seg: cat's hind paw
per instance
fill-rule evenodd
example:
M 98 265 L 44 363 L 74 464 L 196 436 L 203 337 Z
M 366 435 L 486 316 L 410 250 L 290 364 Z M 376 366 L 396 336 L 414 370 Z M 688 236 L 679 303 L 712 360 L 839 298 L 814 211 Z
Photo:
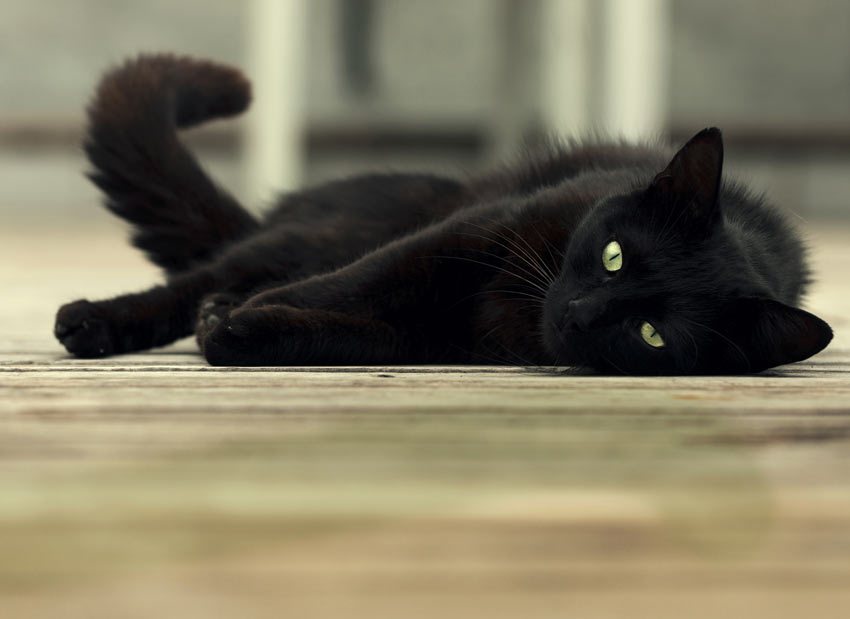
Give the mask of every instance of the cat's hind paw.
M 252 334 L 245 324 L 235 324 L 228 318 L 220 319 L 213 318 L 207 318 L 207 331 L 202 335 L 200 329 L 197 333 L 200 346 L 207 361 L 214 366 L 255 366 L 264 364 L 257 358 L 256 351 L 257 347 Z
M 78 300 L 61 307 L 57 313 L 54 331 L 56 337 L 70 353 L 82 358 L 95 358 L 107 356 L 116 352 L 112 335 L 108 322 L 101 314 L 95 304 L 85 300 Z
M 287 355 L 285 354 L 288 331 L 286 325 L 287 313 L 285 309 L 268 307 L 259 309 L 239 308 L 213 325 L 200 343 L 204 356 L 212 366 L 270 366 L 286 364 Z

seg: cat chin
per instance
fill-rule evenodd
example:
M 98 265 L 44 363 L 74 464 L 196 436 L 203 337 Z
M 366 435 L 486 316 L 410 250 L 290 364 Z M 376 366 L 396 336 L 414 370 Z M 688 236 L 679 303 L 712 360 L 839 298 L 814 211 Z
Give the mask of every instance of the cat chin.
M 543 330 L 544 334 L 544 344 L 553 361 L 554 366 L 566 366 L 599 369 L 608 365 L 598 359 L 588 358 L 587 351 L 596 350 L 598 343 L 591 333 L 574 332 L 570 330 L 558 328 L 552 321 L 548 321 Z

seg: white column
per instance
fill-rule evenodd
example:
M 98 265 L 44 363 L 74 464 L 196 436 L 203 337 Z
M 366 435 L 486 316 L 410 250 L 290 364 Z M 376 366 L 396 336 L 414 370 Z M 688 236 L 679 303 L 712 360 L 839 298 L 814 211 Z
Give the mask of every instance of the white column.
M 630 139 L 658 137 L 666 127 L 669 64 L 670 60 L 669 19 L 668 0 L 604 0 L 603 23 L 604 49 L 602 63 L 601 105 L 600 128 L 613 135 L 621 135 Z
M 547 129 L 561 135 L 580 136 L 586 133 L 592 124 L 589 107 L 590 37 L 590 13 L 588 0 L 542 0 L 541 13 L 541 113 L 544 124 Z
M 253 85 L 253 102 L 245 123 L 245 173 L 247 202 L 253 206 L 270 200 L 278 191 L 295 189 L 301 182 L 304 164 L 304 108 L 302 104 L 305 95 L 304 72 L 306 59 L 304 46 L 307 23 L 307 0 L 251 0 L 248 6 L 247 71 Z

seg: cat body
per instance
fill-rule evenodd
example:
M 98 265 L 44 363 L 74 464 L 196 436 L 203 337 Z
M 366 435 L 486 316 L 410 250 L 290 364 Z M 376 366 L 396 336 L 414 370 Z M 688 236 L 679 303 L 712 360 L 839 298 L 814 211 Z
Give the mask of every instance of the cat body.
M 194 332 L 208 362 L 218 365 L 466 364 L 495 363 L 577 366 L 628 374 L 749 373 L 811 356 L 827 345 L 832 333 L 824 321 L 796 307 L 808 282 L 803 246 L 786 220 L 738 184 L 721 181 L 723 149 L 719 130 L 704 129 L 675 154 L 663 148 L 623 143 L 546 144 L 509 166 L 465 180 L 425 174 L 372 174 L 337 181 L 285 195 L 260 222 L 208 178 L 177 138 L 177 129 L 243 111 L 250 101 L 250 86 L 236 70 L 207 62 L 169 56 L 142 56 L 106 74 L 90 107 L 86 152 L 95 169 L 90 176 L 106 195 L 106 207 L 133 224 L 133 242 L 166 271 L 167 283 L 142 292 L 97 302 L 77 301 L 60 307 L 54 332 L 68 350 L 81 357 L 94 357 L 162 346 Z

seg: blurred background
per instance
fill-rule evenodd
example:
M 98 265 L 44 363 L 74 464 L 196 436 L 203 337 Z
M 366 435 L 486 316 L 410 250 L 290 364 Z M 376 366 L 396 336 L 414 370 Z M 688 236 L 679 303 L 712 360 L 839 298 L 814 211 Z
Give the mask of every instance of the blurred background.
M 743 617 L 843 619 L 850 616 L 850 386 L 846 377 L 850 330 L 850 2 L 844 0 L 418 0 L 0 0 L 0 618 L 89 619 L 260 617 L 400 617 L 637 619 Z M 161 282 L 161 274 L 124 240 L 124 224 L 101 208 L 80 149 L 87 99 L 106 68 L 142 51 L 167 51 L 210 58 L 240 66 L 255 84 L 255 103 L 245 116 L 189 131 L 186 138 L 213 175 L 251 208 L 261 210 L 275 192 L 363 170 L 426 169 L 463 175 L 500 161 L 550 132 L 573 136 L 597 133 L 679 142 L 713 124 L 724 129 L 728 169 L 796 216 L 809 237 L 816 283 L 804 306 L 831 323 L 837 338 L 818 360 L 757 377 L 648 379 L 543 376 L 516 369 L 432 373 L 432 368 L 380 372 L 216 372 L 205 366 L 192 339 L 162 350 L 93 362 L 68 358 L 52 334 L 56 307 L 74 298 L 103 298 Z
M 255 106 L 242 120 L 216 123 L 193 132 L 189 138 L 203 162 L 221 182 L 253 208 L 260 208 L 277 191 L 361 170 L 421 168 L 463 173 L 508 157 L 519 145 L 551 132 L 581 136 L 591 132 L 682 141 L 701 128 L 715 124 L 724 130 L 729 168 L 805 220 L 846 218 L 850 179 L 850 4 L 843 0 L 713 0 L 272 0 L 212 3 L 205 0 L 76 0 L 46 5 L 25 0 L 0 0 L 0 211 L 4 220 L 102 214 L 92 208 L 97 196 L 79 174 L 86 166 L 79 149 L 86 101 L 104 68 L 141 51 L 171 51 L 216 59 L 242 67 L 255 83 Z

